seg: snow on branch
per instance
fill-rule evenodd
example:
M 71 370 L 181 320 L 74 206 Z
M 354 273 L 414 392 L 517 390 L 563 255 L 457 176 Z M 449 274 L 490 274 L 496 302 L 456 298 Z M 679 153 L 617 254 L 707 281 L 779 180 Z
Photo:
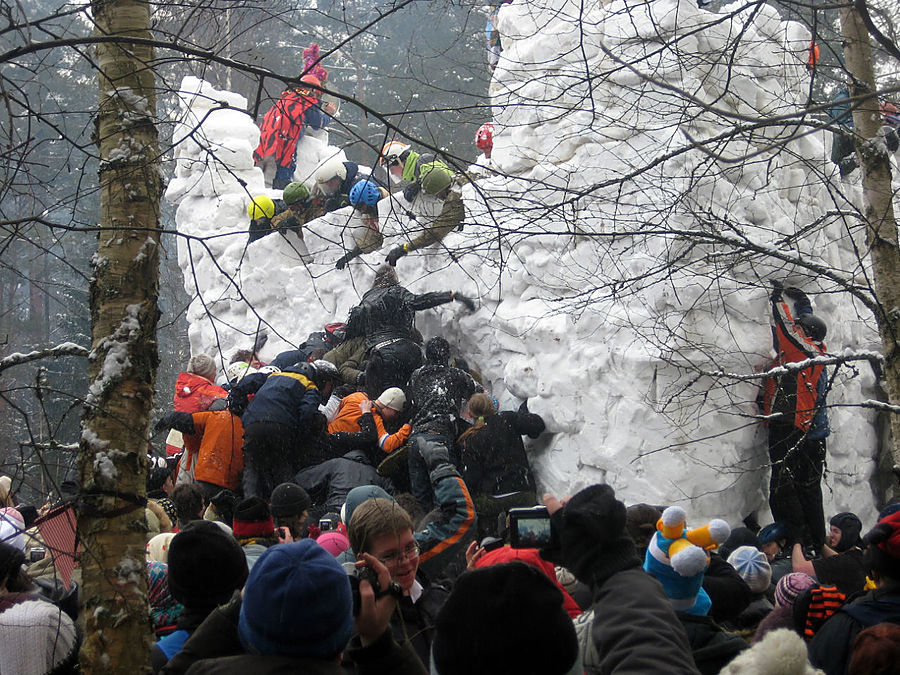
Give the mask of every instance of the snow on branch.
M 748 374 L 732 373 L 724 371 L 701 371 L 703 375 L 715 378 L 725 378 L 740 381 L 751 381 L 781 376 L 793 372 L 797 372 L 813 366 L 838 365 L 856 361 L 883 362 L 884 358 L 880 353 L 868 351 L 852 351 L 848 349 L 842 355 L 824 355 L 775 367 L 760 373 Z
M 87 357 L 89 352 L 86 348 L 71 342 L 66 342 L 53 347 L 41 350 L 37 350 L 27 353 L 13 353 L 1 359 L 0 360 L 0 372 L 12 367 L 33 361 L 54 357 L 69 356 L 78 356 Z

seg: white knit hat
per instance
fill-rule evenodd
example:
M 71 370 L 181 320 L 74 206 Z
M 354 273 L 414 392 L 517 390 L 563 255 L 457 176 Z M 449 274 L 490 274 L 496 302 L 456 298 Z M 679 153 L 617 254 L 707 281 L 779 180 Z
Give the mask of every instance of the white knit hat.
M 392 387 L 387 389 L 378 397 L 377 402 L 386 407 L 399 412 L 402 411 L 406 402 L 406 397 L 402 389 L 396 387 Z
M 768 588 L 771 581 L 771 568 L 765 554 L 752 546 L 741 546 L 732 552 L 726 561 L 733 566 L 754 593 L 764 593 Z

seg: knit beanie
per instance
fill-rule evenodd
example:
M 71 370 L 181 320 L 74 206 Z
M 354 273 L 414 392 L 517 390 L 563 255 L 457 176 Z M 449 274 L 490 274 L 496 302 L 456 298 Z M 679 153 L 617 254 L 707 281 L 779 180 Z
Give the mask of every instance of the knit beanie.
M 341 510 L 341 522 L 348 525 L 351 521 L 353 513 L 358 506 L 369 499 L 376 498 L 383 498 L 394 501 L 393 497 L 386 492 L 383 488 L 373 485 L 365 485 L 354 488 L 348 493 L 344 504 Z
M 771 568 L 764 553 L 752 546 L 740 546 L 729 555 L 727 562 L 737 571 L 753 593 L 763 593 L 769 588 L 771 580 Z
M 524 563 L 512 562 L 466 572 L 460 576 L 436 618 L 432 653 L 434 665 L 440 675 L 469 675 L 477 673 L 540 673 L 544 675 L 561 675 L 569 672 L 578 657 L 578 644 L 573 623 L 562 607 L 562 593 L 542 572 Z
M 816 585 L 817 581 L 810 575 L 803 573 L 789 573 L 780 579 L 776 585 L 775 592 L 775 604 L 780 607 L 793 607 L 794 603 L 797 598 L 803 591 Z
M 187 368 L 187 372 L 203 377 L 212 381 L 216 374 L 216 365 L 214 359 L 208 355 L 204 354 L 198 354 L 190 358 Z
M 202 520 L 189 522 L 171 541 L 168 559 L 169 589 L 172 596 L 186 606 L 194 608 L 212 608 L 228 601 L 234 591 L 242 587 L 248 576 L 247 561 L 242 549 L 234 538 L 227 535 L 214 523 Z
M 25 548 L 25 539 L 24 534 L 25 528 L 24 519 L 21 515 L 18 510 L 12 507 L 4 507 L 0 509 L 0 542 L 9 544 L 24 552 Z
M 282 483 L 275 488 L 270 497 L 270 504 L 272 516 L 278 518 L 302 515 L 303 511 L 308 511 L 311 505 L 311 501 L 309 496 L 305 490 L 295 483 Z
M 176 533 L 168 532 L 157 534 L 157 535 L 150 539 L 147 545 L 147 553 L 148 561 L 154 561 L 164 563 L 168 563 L 168 554 L 170 544 Z
M 6 505 L 11 502 L 10 498 L 11 486 L 12 482 L 10 477 L 5 475 L 0 475 L 0 506 Z
M 720 671 L 720 675 L 822 675 L 822 671 L 812 668 L 807 659 L 807 648 L 802 638 L 795 632 L 788 629 L 777 629 L 766 634 L 764 638 L 740 654 Z
M 729 556 L 740 547 L 750 546 L 760 550 L 760 543 L 758 537 L 753 531 L 746 527 L 739 527 L 732 530 L 727 540 L 717 548 L 717 553 L 723 559 L 728 560 Z
M 847 671 L 848 675 L 891 675 L 897 672 L 897 665 L 900 660 L 900 626 L 894 623 L 885 622 L 865 629 L 858 633 L 852 644 L 851 652 Z
M 234 512 L 232 529 L 236 538 L 266 537 L 274 537 L 274 523 L 270 509 L 266 501 L 258 497 L 251 497 L 243 500 L 236 505 Z
M 346 535 L 338 531 L 329 531 L 319 535 L 315 541 L 333 556 L 338 557 L 342 553 L 350 548 L 350 542 Z
M 832 517 L 828 524 L 841 530 L 841 538 L 835 549 L 838 552 L 844 552 L 860 544 L 860 538 L 862 527 L 860 519 L 854 514 L 850 512 L 842 512 Z
M 406 401 L 406 397 L 402 389 L 396 387 L 392 387 L 385 390 L 375 401 L 386 407 L 399 412 L 403 411 Z
M 436 365 L 445 365 L 449 362 L 450 346 L 446 339 L 438 336 L 428 340 L 425 345 L 425 356 L 428 363 Z
M 305 539 L 299 542 L 270 547 L 260 557 L 253 567 L 245 587 L 238 625 L 238 634 L 247 652 L 271 655 L 329 658 L 344 650 L 353 632 L 351 587 L 346 574 L 335 558 L 313 540 Z
M 866 535 L 864 541 L 866 548 L 865 560 L 867 569 L 873 570 L 895 581 L 900 581 L 900 512 L 895 512 L 880 520 Z

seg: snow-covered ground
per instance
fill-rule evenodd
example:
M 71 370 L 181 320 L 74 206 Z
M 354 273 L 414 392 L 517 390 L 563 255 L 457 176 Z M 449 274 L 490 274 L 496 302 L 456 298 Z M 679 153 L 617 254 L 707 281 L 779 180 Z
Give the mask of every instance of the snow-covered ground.
M 778 242 L 833 210 L 847 208 L 820 133 L 802 134 L 793 125 L 771 124 L 750 129 L 727 143 L 684 151 L 694 141 L 712 139 L 746 120 L 777 116 L 803 106 L 809 81 L 804 65 L 810 34 L 766 5 L 731 16 L 698 10 L 694 1 L 660 0 L 628 8 L 622 0 L 585 7 L 569 0 L 533 0 L 503 6 L 498 20 L 505 48 L 490 88 L 496 125 L 493 174 L 465 187 L 467 225 L 437 246 L 408 255 L 397 264 L 402 283 L 413 291 L 456 290 L 479 298 L 480 309 L 470 315 L 457 303 L 419 314 L 418 327 L 426 337 L 441 333 L 484 377 L 486 386 L 507 408 L 527 397 L 530 409 L 544 416 L 549 430 L 531 449 L 540 484 L 560 494 L 600 481 L 610 482 L 625 501 L 685 505 L 693 522 L 721 516 L 734 524 L 754 509 L 767 520 L 765 434 L 753 418 L 757 385 L 697 376 L 697 370 L 754 373 L 771 358 L 768 291 L 772 277 L 800 283 L 813 294 L 815 311 L 829 323 L 829 351 L 878 349 L 871 318 L 841 294 L 830 294 L 789 262 L 792 256 L 858 275 L 853 243 L 837 220 L 812 229 L 787 247 Z M 369 287 L 374 269 L 392 246 L 405 240 L 406 220 L 388 199 L 379 204 L 386 245 L 338 272 L 333 266 L 347 244 L 348 213 L 336 212 L 305 226 L 304 243 L 275 233 L 248 246 L 246 207 L 251 196 L 266 191 L 250 156 L 259 134 L 241 97 L 186 77 L 175 175 L 166 196 L 178 205 L 179 259 L 193 301 L 189 313 L 191 350 L 228 355 L 251 345 L 262 326 L 270 336 L 261 356 L 268 359 L 331 320 L 341 320 Z M 868 479 L 877 442 L 872 413 L 839 406 L 832 409 L 825 511 L 854 510 L 868 523 L 875 517 Z M 874 397 L 871 369 L 864 364 L 855 372 L 841 370 L 829 399 L 832 405 Z M 304 138 L 296 178 L 307 179 L 318 160 L 337 151 L 323 139 Z M 728 242 L 743 235 L 759 249 L 784 250 L 787 259 L 734 253 Z M 787 152 L 768 147 L 776 140 L 787 144 Z M 702 232 L 707 246 L 689 245 Z

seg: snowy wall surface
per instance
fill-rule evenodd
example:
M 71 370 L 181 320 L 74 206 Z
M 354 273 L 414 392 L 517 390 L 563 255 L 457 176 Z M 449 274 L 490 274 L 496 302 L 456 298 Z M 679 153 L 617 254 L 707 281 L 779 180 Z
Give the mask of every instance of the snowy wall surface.
M 544 416 L 549 431 L 531 447 L 532 458 L 541 486 L 562 495 L 598 481 L 610 482 L 625 501 L 685 505 L 692 521 L 721 516 L 734 524 L 755 509 L 766 523 L 767 458 L 763 430 L 753 418 L 758 383 L 700 376 L 697 371 L 758 372 L 772 358 L 768 294 L 772 277 L 803 285 L 828 323 L 830 352 L 878 348 L 870 317 L 840 294 L 817 293 L 826 287 L 790 264 L 793 255 L 851 276 L 860 273 L 853 242 L 837 221 L 803 231 L 830 211 L 843 208 L 821 134 L 797 133 L 796 125 L 752 125 L 727 143 L 711 142 L 740 121 L 781 115 L 804 103 L 809 80 L 804 65 L 809 33 L 764 4 L 754 12 L 709 14 L 692 1 L 662 0 L 630 7 L 620 0 L 601 6 L 561 0 L 533 0 L 503 6 L 498 18 L 504 49 L 491 86 L 496 131 L 492 173 L 463 188 L 468 213 L 464 230 L 450 234 L 442 244 L 409 255 L 397 264 L 402 283 L 413 291 L 456 290 L 479 298 L 480 310 L 469 315 L 456 303 L 418 314 L 417 325 L 426 337 L 440 333 L 485 377 L 485 384 L 507 408 L 527 397 L 530 409 Z M 189 311 L 191 350 L 225 355 L 250 346 L 262 327 L 270 336 L 261 356 L 268 359 L 331 320 L 341 320 L 369 287 L 374 269 L 391 247 L 408 239 L 411 227 L 393 200 L 379 203 L 385 246 L 337 272 L 332 265 L 345 249 L 351 214 L 339 211 L 307 225 L 303 241 L 275 233 L 248 246 L 246 209 L 250 196 L 266 191 L 250 157 L 259 133 L 237 96 L 186 77 L 176 172 L 166 196 L 178 205 L 179 257 L 193 301 Z M 868 482 L 877 441 L 872 414 L 838 406 L 832 410 L 825 511 L 854 510 L 868 523 L 875 516 Z M 872 370 L 866 364 L 853 371 L 842 369 L 834 380 L 830 404 L 874 397 Z M 303 171 L 336 150 L 312 138 L 300 151 Z M 743 236 L 757 248 L 738 254 L 730 243 Z M 788 151 L 773 149 L 773 141 L 785 142 Z M 706 150 L 685 150 L 699 140 Z

